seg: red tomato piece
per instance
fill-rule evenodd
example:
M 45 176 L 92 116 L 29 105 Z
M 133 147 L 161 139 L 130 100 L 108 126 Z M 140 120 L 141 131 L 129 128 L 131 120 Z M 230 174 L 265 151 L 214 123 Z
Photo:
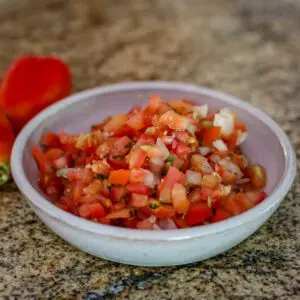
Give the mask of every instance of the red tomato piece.
M 151 192 L 150 188 L 144 184 L 129 184 L 126 186 L 128 191 L 132 193 L 136 193 L 141 194 L 149 195 Z
M 215 214 L 212 218 L 211 220 L 213 224 L 214 223 L 217 222 L 222 221 L 229 218 L 230 216 L 230 214 L 226 211 L 222 209 L 217 209 Z
M 212 144 L 215 140 L 220 139 L 221 135 L 221 127 L 212 127 L 208 129 L 207 129 L 203 132 L 203 136 L 202 141 L 204 145 L 208 147 L 212 146 Z
M 32 154 L 36 161 L 38 165 L 39 169 L 42 173 L 49 173 L 53 171 L 53 169 L 51 163 L 47 158 L 45 155 L 38 146 L 34 146 L 32 149 Z
M 60 145 L 60 141 L 58 135 L 56 133 L 49 131 L 44 134 L 41 141 L 41 145 L 46 147 L 53 148 L 58 148 Z
M 206 203 L 198 203 L 191 206 L 186 216 L 186 220 L 188 225 L 193 225 L 200 224 L 207 220 L 212 216 L 212 212 L 211 210 Z

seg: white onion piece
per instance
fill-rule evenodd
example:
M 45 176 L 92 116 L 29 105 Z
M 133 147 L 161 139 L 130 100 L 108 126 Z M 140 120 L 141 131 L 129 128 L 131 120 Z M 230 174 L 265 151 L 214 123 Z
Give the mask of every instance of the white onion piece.
M 225 135 L 226 136 L 230 135 L 233 131 L 234 127 L 234 118 L 233 114 L 230 109 L 226 108 L 220 110 L 220 112 L 216 114 L 215 113 L 213 124 L 216 127 L 221 127 L 221 134 Z
M 201 174 L 198 173 L 193 171 L 188 170 L 186 173 L 186 180 L 189 184 L 196 185 L 200 185 L 202 178 Z
M 209 156 L 209 159 L 215 163 L 217 163 L 221 160 L 220 156 L 216 154 L 213 154 Z
M 170 219 L 160 220 L 159 219 L 159 224 L 158 224 L 161 229 L 168 230 L 173 229 L 177 229 L 177 227 L 173 220 L 169 218 Z
M 219 161 L 219 164 L 227 170 L 231 172 L 236 174 L 239 178 L 242 178 L 243 174 L 238 166 L 230 161 L 231 160 L 225 159 L 223 159 Z
M 196 130 L 197 129 L 195 125 L 191 124 L 190 123 L 187 129 L 188 132 L 192 134 L 194 134 Z
M 206 118 L 206 117 L 208 113 L 208 106 L 209 105 L 205 104 L 200 106 L 195 106 L 194 108 L 198 114 L 201 118 Z
M 144 184 L 151 188 L 154 188 L 156 184 L 157 185 L 158 184 L 156 178 L 152 172 L 148 171 L 147 174 L 144 179 Z
M 239 130 L 238 133 L 236 145 L 239 145 L 243 143 L 246 139 L 248 134 L 247 132 L 243 132 Z
M 228 148 L 224 141 L 220 139 L 218 139 L 213 142 L 213 146 L 219 151 L 227 151 L 228 149 Z
M 169 155 L 169 151 L 168 149 L 160 138 L 157 138 L 157 142 L 156 143 L 159 148 L 162 152 L 162 156 L 165 160 Z
M 161 229 L 156 223 L 154 224 L 153 225 L 153 230 L 161 230 Z
M 209 147 L 199 147 L 199 151 L 201 155 L 205 156 L 209 153 L 211 152 L 211 148 Z
M 236 182 L 236 184 L 243 184 L 248 182 L 251 180 L 248 178 L 241 178 L 243 179 L 238 179 Z
M 165 158 L 163 157 L 154 157 L 149 160 L 149 167 L 152 172 L 156 174 L 160 174 L 164 165 Z
M 154 224 L 155 223 L 157 218 L 153 215 L 152 215 L 147 219 L 151 222 L 150 223 Z

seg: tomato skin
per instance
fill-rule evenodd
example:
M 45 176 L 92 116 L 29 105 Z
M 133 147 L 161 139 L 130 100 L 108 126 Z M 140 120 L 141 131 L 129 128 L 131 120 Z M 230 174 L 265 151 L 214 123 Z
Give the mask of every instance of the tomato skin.
M 187 224 L 191 226 L 194 225 L 203 223 L 205 221 L 211 217 L 212 217 L 212 212 L 211 210 L 206 203 L 199 203 L 192 205 L 187 213 L 186 218 Z
M 90 215 L 92 219 L 102 219 L 106 214 L 104 207 L 99 203 L 92 203 L 94 204 L 90 204 L 89 207 Z
M 215 214 L 212 218 L 211 220 L 213 224 L 214 223 L 228 219 L 230 216 L 230 214 L 226 211 L 222 209 L 217 209 Z
M 48 150 L 44 153 L 44 154 L 47 159 L 52 162 L 61 157 L 64 155 L 64 151 L 60 150 L 62 149 L 56 148 L 52 148 Z
M 175 152 L 179 157 L 181 157 L 185 155 L 190 153 L 191 149 L 187 145 L 182 142 L 179 142 L 176 147 Z
M 111 171 L 110 176 L 109 174 L 109 179 L 108 179 L 110 184 L 119 184 L 124 185 L 128 183 L 130 178 L 130 172 L 129 170 L 125 170 L 121 169 L 119 170 Z
M 221 127 L 211 127 L 203 132 L 203 136 L 202 141 L 204 145 L 208 147 L 212 146 L 212 144 L 215 140 L 220 139 L 221 135 Z
M 150 188 L 144 184 L 128 184 L 126 187 L 129 192 L 134 193 L 149 195 L 151 192 Z
M 119 170 L 117 169 L 128 169 L 129 166 L 128 165 L 124 159 L 125 158 L 114 158 L 114 155 L 110 155 L 107 160 L 107 161 L 111 168 Z
M 60 146 L 60 142 L 59 138 L 57 134 L 51 131 L 49 131 L 44 134 L 41 141 L 41 145 L 46 147 L 53 148 L 59 148 Z
M 148 196 L 144 194 L 132 193 L 131 200 L 131 205 L 136 208 L 146 207 L 148 204 Z
M 53 169 L 51 163 L 47 158 L 45 155 L 38 146 L 34 146 L 32 149 L 32 154 L 36 161 L 38 165 L 41 172 L 44 173 L 49 173 L 53 171 Z

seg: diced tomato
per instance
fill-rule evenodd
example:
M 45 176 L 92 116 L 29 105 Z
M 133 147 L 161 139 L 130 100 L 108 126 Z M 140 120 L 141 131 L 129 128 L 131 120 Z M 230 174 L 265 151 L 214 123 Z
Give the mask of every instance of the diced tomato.
M 135 168 L 131 170 L 130 183 L 143 183 L 145 182 L 145 178 L 148 174 L 149 171 L 141 168 Z
M 145 134 L 142 134 L 135 145 L 134 146 L 135 149 L 137 149 L 141 146 L 146 145 L 154 145 L 155 143 L 155 142 L 154 138 L 149 135 Z
M 189 147 L 185 144 L 183 142 L 179 142 L 176 147 L 175 152 L 177 155 L 181 157 L 185 155 L 190 153 L 191 150 L 190 147 Z
M 80 205 L 78 209 L 79 216 L 87 219 L 88 217 L 89 219 L 90 213 L 90 207 L 88 203 L 87 203 Z
M 170 205 L 160 205 L 159 207 L 155 208 L 151 208 L 152 214 L 158 218 L 161 219 L 167 219 L 173 217 L 176 213 L 174 207 Z
M 130 169 L 137 168 L 141 168 L 143 165 L 145 161 L 147 155 L 146 152 L 140 149 L 133 149 L 130 153 L 129 163 L 129 167 Z
M 139 130 L 145 127 L 144 116 L 143 112 L 142 111 L 137 114 L 133 116 L 127 121 L 127 125 L 132 128 L 136 130 Z
M 204 187 L 211 189 L 216 189 L 218 186 L 220 182 L 220 178 L 218 176 L 210 175 L 204 175 L 202 178 L 201 184 L 199 184 L 203 187 Z
M 161 98 L 159 97 L 161 96 L 151 96 L 149 99 L 148 103 L 148 107 L 151 112 L 154 113 L 157 111 L 162 102 Z
M 175 183 L 172 190 L 172 198 L 173 206 L 176 212 L 185 214 L 188 211 L 189 207 L 190 204 L 188 198 L 187 200 L 187 195 L 185 187 L 181 184 L 179 183 Z
M 53 148 L 58 148 L 60 145 L 60 140 L 57 134 L 51 131 L 49 131 L 44 134 L 41 141 L 41 145 L 46 147 Z
M 48 150 L 44 153 L 44 154 L 47 159 L 52 162 L 61 157 L 64 155 L 64 151 L 60 150 L 62 149 L 56 148 L 52 148 Z
M 88 186 L 84 188 L 84 193 L 87 195 L 96 195 L 100 193 L 103 188 L 103 184 L 100 180 L 94 179 Z
M 107 215 L 106 218 L 109 219 L 127 218 L 131 218 L 134 214 L 134 210 L 130 208 L 126 208 L 116 211 L 113 212 Z
M 103 129 L 105 132 L 109 132 L 109 133 L 113 132 L 117 130 L 124 125 L 125 125 L 128 119 L 128 116 L 123 114 L 118 114 L 120 115 L 114 115 L 105 125 Z
M 188 198 L 191 204 L 195 204 L 201 201 L 202 200 L 207 201 L 207 196 L 206 199 L 202 199 L 201 191 L 200 188 L 197 188 L 193 190 L 188 196 Z M 212 190 L 211 191 L 212 193 Z
M 250 199 L 246 197 L 244 193 L 237 193 L 234 200 L 236 204 L 240 207 L 241 211 L 243 212 L 253 207 L 254 205 L 254 204 Z
M 131 138 L 135 137 L 139 135 L 138 131 L 137 131 L 130 127 L 126 124 L 120 127 L 114 132 L 112 134 L 113 137 L 121 137 L 126 136 Z
M 247 128 L 245 124 L 243 123 L 236 123 L 234 126 L 236 130 L 240 130 L 244 132 L 248 131 L 247 130 Z
M 164 202 L 165 203 L 171 203 L 171 193 L 173 186 L 176 182 L 178 182 L 181 177 L 182 173 L 176 168 L 174 167 L 170 167 L 167 174 L 164 179 L 161 187 L 160 194 L 160 198 L 159 196 L 160 201 Z
M 222 206 L 226 211 L 232 215 L 239 215 L 242 211 L 241 207 L 238 204 L 235 200 L 235 194 L 231 194 L 229 198 L 225 200 L 222 204 Z
M 212 127 L 210 128 L 205 130 L 203 133 L 202 143 L 206 146 L 209 147 L 211 147 L 214 141 L 218 139 L 220 139 L 221 135 L 221 127 Z
M 123 198 L 127 193 L 127 191 L 125 187 L 119 187 L 113 186 L 111 189 L 111 199 L 114 201 L 121 201 Z
M 201 202 L 191 206 L 188 211 L 186 216 L 186 220 L 188 225 L 193 225 L 200 224 L 212 217 L 212 212 L 211 210 L 206 203 Z
M 90 215 L 92 219 L 102 219 L 106 214 L 104 207 L 99 203 L 92 203 L 94 204 L 90 204 L 89 207 Z
M 111 171 L 110 175 L 109 176 L 109 183 L 112 184 L 119 184 L 124 185 L 128 183 L 130 179 L 130 172 L 129 170 L 125 170 L 121 169 L 119 170 Z
M 185 228 L 189 227 L 189 226 L 186 221 L 183 217 L 173 217 L 173 220 L 178 228 Z
M 178 131 L 174 132 L 174 135 L 176 139 L 180 142 L 187 144 L 188 142 L 188 140 L 190 136 L 188 133 L 189 132 L 183 131 Z
M 71 181 L 73 181 L 82 182 L 82 183 L 87 185 L 88 184 L 93 180 L 94 176 L 93 172 L 89 169 L 77 168 L 72 168 L 74 169 L 69 169 L 67 172 L 67 178 Z
M 255 165 L 251 166 L 251 168 L 252 172 L 251 183 L 253 187 L 259 189 L 263 188 L 266 184 L 266 175 L 263 169 L 260 165 Z
M 245 193 L 245 196 L 252 201 L 253 205 L 256 205 L 263 201 L 267 196 L 268 195 L 264 192 L 256 191 L 249 191 Z
M 137 208 L 144 207 L 148 205 L 148 196 L 146 195 L 136 193 L 132 193 L 131 200 L 131 202 L 130 202 L 133 207 Z
M 126 228 L 136 229 L 137 227 L 138 221 L 134 219 L 125 219 L 124 218 L 123 223 Z
M 229 218 L 230 216 L 230 214 L 226 211 L 222 209 L 217 209 L 214 216 L 213 216 L 211 220 L 212 222 L 213 223 L 225 220 Z
M 112 155 L 110 155 L 107 160 L 108 163 L 112 168 L 117 169 L 128 169 L 129 166 L 128 165 L 124 158 L 125 157 L 120 157 Z
M 150 188 L 144 184 L 129 184 L 126 186 L 128 191 L 132 193 L 136 193 L 141 194 L 149 195 L 151 192 Z
M 114 149 L 113 153 L 116 154 L 123 156 L 129 152 L 132 146 L 131 143 L 131 139 L 126 136 L 123 136 L 115 141 L 114 145 Z
M 32 149 L 32 154 L 36 161 L 38 165 L 39 169 L 42 173 L 48 173 L 52 171 L 53 169 L 51 163 L 47 158 L 45 155 L 38 146 L 34 146 Z

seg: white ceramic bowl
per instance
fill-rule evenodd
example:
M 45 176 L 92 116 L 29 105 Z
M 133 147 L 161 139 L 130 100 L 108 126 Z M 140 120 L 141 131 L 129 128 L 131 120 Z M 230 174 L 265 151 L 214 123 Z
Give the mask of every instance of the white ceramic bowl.
M 16 183 L 32 208 L 42 221 L 50 227 L 54 232 L 74 246 L 90 254 L 106 259 L 133 265 L 156 266 L 179 265 L 203 260 L 225 251 L 236 245 L 251 235 L 272 215 L 291 187 L 296 171 L 296 161 L 293 149 L 286 135 L 270 117 L 261 111 L 247 103 L 225 94 L 196 86 L 178 83 L 156 82 L 138 82 L 112 85 L 89 90 L 73 95 L 43 111 L 26 126 L 19 135 L 14 145 L 11 164 L 13 176 Z M 33 145 L 37 144 L 42 133 L 47 130 L 77 132 L 89 129 L 91 124 L 96 123 L 109 115 L 126 111 L 134 104 L 145 104 L 149 95 L 160 94 L 164 99 L 179 98 L 191 99 L 199 103 L 208 103 L 211 108 L 229 107 L 238 113 L 240 118 L 248 125 L 249 133 L 248 138 L 243 146 L 245 152 L 250 161 L 259 163 L 265 167 L 268 175 L 268 183 L 266 189 L 269 197 L 259 205 L 240 215 L 218 223 L 185 229 L 162 231 L 146 231 L 122 228 L 98 224 L 78 217 L 61 210 L 49 202 L 37 185 L 38 173 L 35 163 L 31 155 L 31 149 Z

